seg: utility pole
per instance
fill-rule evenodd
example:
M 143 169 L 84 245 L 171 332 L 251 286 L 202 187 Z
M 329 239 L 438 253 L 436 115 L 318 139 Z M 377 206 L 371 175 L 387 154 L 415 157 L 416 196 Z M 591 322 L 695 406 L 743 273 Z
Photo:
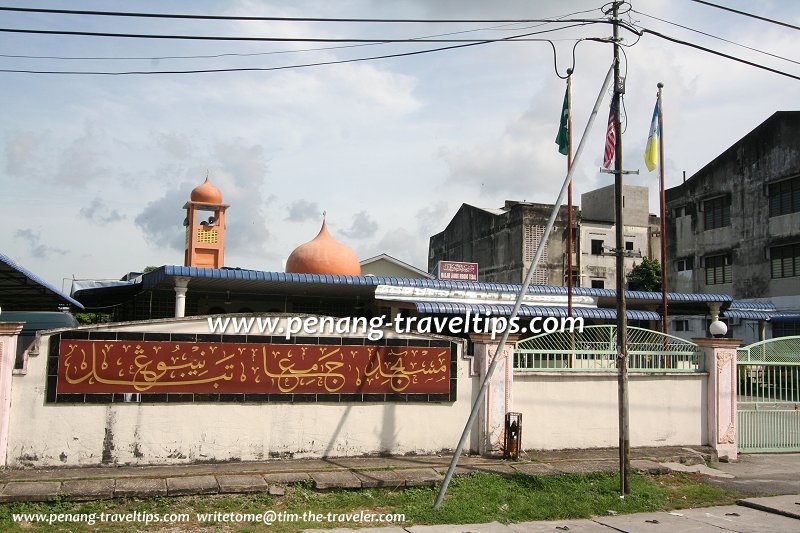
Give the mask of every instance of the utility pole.
M 618 396 L 619 416 L 619 450 L 620 472 L 620 493 L 622 497 L 630 492 L 629 480 L 630 464 L 630 451 L 627 352 L 627 325 L 625 291 L 624 249 L 623 160 L 621 120 L 621 100 L 624 93 L 625 80 L 620 75 L 620 51 L 618 10 L 621 2 L 615 0 L 612 5 L 614 68 L 614 81 L 613 102 L 615 135 L 616 139 L 615 152 L 615 216 L 616 242 L 615 251 L 616 257 L 617 333 Z

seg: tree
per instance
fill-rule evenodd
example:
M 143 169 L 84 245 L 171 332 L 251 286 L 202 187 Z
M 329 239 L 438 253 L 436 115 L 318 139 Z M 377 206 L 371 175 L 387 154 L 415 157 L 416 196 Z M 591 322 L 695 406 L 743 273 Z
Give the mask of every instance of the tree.
M 81 325 L 97 324 L 102 323 L 106 323 L 110 321 L 110 315 L 106 313 L 84 312 L 74 312 L 73 315 L 79 323 Z
M 635 265 L 628 276 L 628 290 L 651 291 L 657 292 L 661 290 L 662 279 L 661 276 L 661 266 L 659 261 L 645 257 L 640 265 Z

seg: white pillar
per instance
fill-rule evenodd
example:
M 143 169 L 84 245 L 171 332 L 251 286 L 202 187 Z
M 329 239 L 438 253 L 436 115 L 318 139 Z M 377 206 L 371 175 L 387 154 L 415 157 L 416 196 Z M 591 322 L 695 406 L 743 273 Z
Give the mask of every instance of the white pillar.
M 515 339 L 510 339 L 501 355 L 484 396 L 479 418 L 479 453 L 483 455 L 502 452 L 504 444 L 505 414 L 512 410 L 513 361 L 514 345 Z M 475 361 L 482 381 L 486 375 L 494 355 L 498 349 L 497 339 L 492 339 L 487 335 L 470 335 L 473 341 Z
M 175 301 L 175 318 L 181 318 L 185 316 L 185 311 L 186 295 L 190 278 L 186 277 L 177 277 L 174 279 L 175 285 L 174 289 L 176 294 Z
M 6 322 L 0 324 L 0 466 L 5 466 L 7 450 L 11 401 L 11 395 L 12 377 L 17 348 L 18 336 L 23 326 L 24 322 Z
M 699 345 L 705 353 L 706 367 L 708 374 L 707 418 L 708 424 L 708 444 L 715 449 L 720 460 L 727 461 L 736 461 L 738 452 L 738 446 L 736 440 L 737 400 L 737 349 L 741 344 L 741 340 L 724 338 L 697 338 L 692 340 Z

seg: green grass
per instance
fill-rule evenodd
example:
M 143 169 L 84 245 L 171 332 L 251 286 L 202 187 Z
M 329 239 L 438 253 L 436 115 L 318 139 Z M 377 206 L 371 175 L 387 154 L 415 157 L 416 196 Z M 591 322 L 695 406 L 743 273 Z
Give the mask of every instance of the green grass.
M 733 503 L 737 493 L 701 483 L 696 475 L 631 476 L 631 493 L 623 501 L 618 494 L 618 476 L 614 474 L 567 475 L 546 477 L 536 477 L 519 474 L 508 477 L 486 473 L 475 473 L 453 480 L 442 507 L 436 511 L 431 508 L 439 487 L 423 487 L 398 490 L 378 489 L 316 493 L 307 484 L 289 487 L 285 497 L 273 498 L 265 494 L 205 496 L 143 500 L 118 500 L 84 503 L 53 502 L 0 504 L 0 530 L 24 529 L 66 531 L 142 531 L 143 524 L 97 524 L 93 526 L 82 524 L 13 524 L 11 513 L 125 513 L 137 511 L 144 513 L 184 513 L 209 512 L 259 513 L 270 509 L 290 513 L 350 513 L 358 511 L 405 514 L 406 522 L 397 525 L 497 522 L 501 523 L 588 517 L 613 511 L 621 514 Z M 161 528 L 171 531 L 266 531 L 292 532 L 305 528 L 340 527 L 366 527 L 379 524 L 309 522 L 276 524 L 269 528 L 261 524 L 192 523 Z

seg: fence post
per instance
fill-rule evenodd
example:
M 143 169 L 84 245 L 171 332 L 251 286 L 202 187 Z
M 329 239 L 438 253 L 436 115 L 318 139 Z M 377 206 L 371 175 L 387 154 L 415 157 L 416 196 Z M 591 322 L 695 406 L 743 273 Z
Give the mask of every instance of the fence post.
M 0 324 L 0 466 L 6 466 L 6 461 L 11 401 L 12 377 L 16 356 L 18 336 L 23 327 L 24 322 L 5 322 Z
M 512 410 L 513 366 L 513 355 L 517 339 L 509 335 L 509 340 L 505 347 L 494 373 L 491 377 L 479 414 L 479 447 L 478 451 L 482 455 L 502 452 L 505 435 L 505 414 Z M 493 356 L 498 348 L 497 339 L 493 339 L 488 335 L 473 334 L 469 336 L 473 342 L 476 366 L 479 371 L 481 382 L 485 376 Z
M 742 343 L 741 339 L 718 338 L 694 338 L 694 342 L 699 345 L 704 352 L 708 374 L 707 416 L 708 424 L 708 444 L 715 449 L 720 460 L 725 461 L 733 461 L 737 460 L 738 446 L 736 440 L 737 410 L 737 349 Z

